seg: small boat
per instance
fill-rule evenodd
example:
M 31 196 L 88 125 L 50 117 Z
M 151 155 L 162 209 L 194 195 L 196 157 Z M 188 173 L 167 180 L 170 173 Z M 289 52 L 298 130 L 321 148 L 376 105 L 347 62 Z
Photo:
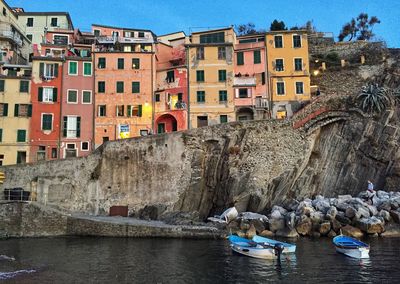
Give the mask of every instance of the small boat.
M 228 238 L 231 244 L 232 250 L 238 253 L 248 256 L 256 258 L 269 259 L 275 259 L 280 257 L 281 249 L 279 252 L 279 247 L 275 248 L 272 246 L 262 244 L 243 238 L 231 234 Z
M 369 252 L 370 248 L 369 245 L 362 242 L 356 239 L 349 237 L 341 235 L 338 236 L 334 238 L 333 237 L 333 242 L 336 248 L 336 251 L 340 253 L 344 254 L 350 257 L 360 259 L 365 258 L 369 258 Z
M 261 237 L 261 236 L 256 235 L 251 239 L 255 242 L 274 247 L 277 244 L 279 244 L 284 247 L 282 253 L 295 253 L 296 249 L 296 245 L 295 244 L 291 244 L 271 239 L 265 237 Z

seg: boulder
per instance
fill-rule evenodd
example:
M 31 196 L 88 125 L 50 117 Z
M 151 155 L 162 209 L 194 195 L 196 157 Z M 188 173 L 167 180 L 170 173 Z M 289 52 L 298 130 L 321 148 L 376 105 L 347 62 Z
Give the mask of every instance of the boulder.
M 270 237 L 274 237 L 275 235 L 274 233 L 268 230 L 265 230 L 260 233 L 259 234 L 260 236 L 269 238 Z
M 337 199 L 336 197 L 337 202 L 344 202 L 352 199 L 353 197 L 350 195 L 338 195 Z
M 398 211 L 392 210 L 388 211 L 390 212 L 390 215 L 396 223 L 400 223 L 400 212 Z
M 276 232 L 276 236 L 288 238 L 295 238 L 300 237 L 295 229 L 284 228 L 284 229 L 279 230 Z
M 284 217 L 280 211 L 278 210 L 273 210 L 270 215 L 270 219 L 280 219 Z
M 246 234 L 246 238 L 250 239 L 254 237 L 257 233 L 255 228 L 253 224 L 251 224 L 249 229 L 247 230 Z
M 319 225 L 319 233 L 322 235 L 327 235 L 331 229 L 331 223 L 329 222 L 324 222 Z
M 254 220 L 256 219 L 260 220 L 264 222 L 268 222 L 268 217 L 264 215 L 258 213 L 248 212 L 243 212 L 239 214 L 239 218 L 240 217 L 244 219 L 250 220 Z
M 336 208 L 337 207 L 331 206 L 327 212 L 326 214 L 326 218 L 329 220 L 334 220 L 338 211 Z
M 250 225 L 253 225 L 256 230 L 257 233 L 260 233 L 266 229 L 265 223 L 262 220 L 258 219 L 253 219 L 251 220 L 250 221 Z
M 380 190 L 379 189 L 376 193 L 376 196 L 380 199 L 388 199 L 390 198 L 390 194 L 384 191 Z
M 359 229 L 349 225 L 347 225 L 341 228 L 343 236 L 344 235 L 349 236 L 355 238 L 360 238 L 364 236 L 363 232 Z
M 382 221 L 375 217 L 370 217 L 372 218 L 362 218 L 356 222 L 356 225 L 359 229 L 368 234 L 373 234 L 377 233 L 379 234 L 383 232 L 384 230 L 384 224 Z
M 400 206 L 400 201 L 393 199 L 390 200 L 391 209 L 393 210 L 397 210 Z
M 323 212 L 325 215 L 327 211 L 328 211 L 330 207 L 330 203 L 329 199 L 327 199 L 319 195 L 312 201 L 312 203 L 313 207 L 317 210 Z
M 354 218 L 356 215 L 357 211 L 354 207 L 350 206 L 349 205 L 345 211 L 345 217 L 349 218 L 350 219 Z
M 348 202 L 349 201 L 338 201 L 336 205 L 334 206 L 340 211 L 346 212 L 344 211 L 350 206 Z
M 284 228 L 285 228 L 285 219 L 283 218 L 273 218 L 275 219 L 270 219 L 269 223 L 270 231 L 275 232 Z
M 240 231 L 241 230 L 235 232 L 237 236 L 238 235 L 239 237 L 246 238 L 247 237 L 246 232 Z
M 347 218 L 343 212 L 338 212 L 338 213 L 335 218 L 338 221 L 342 224 L 344 225 L 352 223 L 351 222 L 351 221 L 348 217 Z
M 390 200 L 384 200 L 382 201 L 381 201 L 377 207 L 378 210 L 381 211 L 379 210 L 384 210 L 388 211 L 391 210 L 391 204 Z
M 157 204 L 155 205 L 147 205 L 139 211 L 139 218 L 149 220 L 159 220 L 162 214 L 166 211 L 167 207 L 166 205 L 162 204 Z M 198 216 L 197 214 L 196 218 L 197 217 L 196 221 L 199 221 Z
M 369 211 L 371 216 L 376 216 L 378 213 L 378 211 L 376 207 L 372 205 L 367 205 L 367 207 Z
M 387 222 L 389 222 L 391 219 L 390 213 L 389 212 L 385 210 L 381 210 L 377 215 L 377 216 L 381 217 Z
M 311 234 L 311 237 L 316 238 L 322 237 L 321 236 L 321 234 L 319 232 L 315 231 L 314 230 Z
M 274 206 L 273 207 L 271 211 L 273 212 L 274 211 L 279 211 L 281 215 L 286 215 L 287 211 L 287 210 L 280 206 L 276 205 Z
M 245 219 L 240 219 L 240 229 L 244 231 L 247 230 L 251 229 L 250 228 L 250 221 Z
M 366 189 L 365 191 L 361 191 L 357 196 L 359 198 L 366 200 L 369 198 L 370 194 Z
M 289 211 L 296 211 L 299 205 L 299 201 L 298 201 L 295 199 L 291 199 L 286 201 L 285 202 L 283 206 L 285 210 L 286 209 L 289 213 Z
M 309 216 L 310 213 L 314 211 L 314 208 L 312 206 L 312 201 L 310 199 L 306 199 L 302 201 L 301 201 L 298 206 L 295 213 L 297 214 L 295 215 L 305 215 Z
M 330 238 L 333 238 L 337 236 L 338 235 L 334 232 L 336 231 L 331 230 L 331 232 L 330 230 L 327 236 Z
M 304 215 L 302 215 L 296 225 L 296 230 L 298 233 L 299 234 L 303 236 L 308 235 L 310 235 L 310 233 L 312 230 L 312 222 L 310 218 Z
M 331 220 L 331 227 L 333 230 L 334 231 L 337 233 L 339 233 L 342 226 L 340 222 L 338 220 L 334 219 L 335 220 Z
M 288 213 L 285 217 L 285 221 L 286 227 L 288 227 L 290 229 L 294 229 L 295 225 L 295 218 L 296 216 L 294 212 L 292 212 Z
M 365 207 L 361 205 L 359 206 L 358 207 L 357 214 L 355 215 L 359 218 L 357 219 L 362 218 L 369 218 L 371 216 L 368 207 Z M 359 216 L 361 217 L 358 217 Z
M 227 225 L 228 231 L 229 229 L 232 230 L 239 230 L 240 228 L 240 220 L 234 220 L 230 222 Z

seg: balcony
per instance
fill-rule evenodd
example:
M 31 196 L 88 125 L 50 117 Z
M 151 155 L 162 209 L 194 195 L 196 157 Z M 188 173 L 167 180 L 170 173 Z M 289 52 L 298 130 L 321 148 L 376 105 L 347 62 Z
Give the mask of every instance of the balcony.
M 256 78 L 254 77 L 250 77 L 243 76 L 239 77 L 234 77 L 234 83 L 233 81 L 235 87 L 238 86 L 256 86 Z
M 10 30 L 3 30 L 1 31 L 0 32 L 0 36 L 4 37 L 5 38 L 9 39 L 13 41 L 20 47 L 22 47 L 22 44 L 23 42 L 21 38 L 17 33 L 13 32 Z
M 167 105 L 167 109 L 170 110 L 184 110 L 188 107 L 187 106 L 185 102 L 178 101 L 174 103 L 173 101 L 170 103 L 165 104 Z
M 257 97 L 255 99 L 255 108 L 258 109 L 268 109 L 268 107 L 269 103 L 267 98 Z

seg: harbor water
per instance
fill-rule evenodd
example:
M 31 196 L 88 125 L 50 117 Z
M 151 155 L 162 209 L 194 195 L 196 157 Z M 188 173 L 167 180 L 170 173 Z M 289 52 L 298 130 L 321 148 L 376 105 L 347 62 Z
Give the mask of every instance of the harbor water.
M 275 260 L 266 260 L 250 258 L 232 253 L 227 240 L 194 240 L 176 239 L 90 238 L 66 237 L 67 238 L 11 239 L 0 241 L 0 283 L 11 283 L 266 283 L 271 282 L 294 283 L 400 283 L 400 238 L 375 238 L 366 240 L 371 246 L 370 258 L 363 260 L 352 259 L 336 253 L 331 240 L 327 238 L 315 239 L 301 238 L 296 241 L 297 247 L 296 254 L 284 257 L 280 263 Z

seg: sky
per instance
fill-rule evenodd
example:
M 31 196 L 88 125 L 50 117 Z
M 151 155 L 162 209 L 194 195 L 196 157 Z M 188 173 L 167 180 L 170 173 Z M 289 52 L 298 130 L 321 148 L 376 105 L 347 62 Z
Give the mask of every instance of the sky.
M 389 47 L 400 47 L 400 0 L 258 0 L 204 0 L 200 1 L 184 0 L 127 0 L 123 1 L 107 0 L 5 0 L 12 7 L 22 7 L 27 11 L 32 12 L 53 11 L 70 13 L 75 28 L 85 31 L 91 31 L 91 23 L 130 28 L 151 29 L 155 34 L 160 35 L 178 31 L 183 31 L 188 34 L 193 31 L 210 28 L 217 28 L 253 22 L 260 29 L 268 29 L 274 19 L 283 20 L 288 27 L 305 24 L 308 20 L 312 20 L 318 31 L 332 32 L 336 38 L 342 26 L 363 12 L 371 16 L 376 16 L 382 21 L 373 28 L 377 40 L 385 40 Z

